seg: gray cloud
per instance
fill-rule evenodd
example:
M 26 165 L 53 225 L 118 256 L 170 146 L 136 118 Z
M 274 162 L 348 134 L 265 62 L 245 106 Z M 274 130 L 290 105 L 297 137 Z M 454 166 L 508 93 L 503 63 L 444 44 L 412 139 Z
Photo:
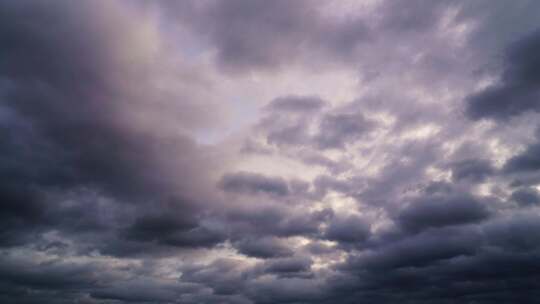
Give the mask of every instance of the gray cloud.
M 374 123 L 369 121 L 360 113 L 356 114 L 328 114 L 323 117 L 319 127 L 319 134 L 315 137 L 315 141 L 320 149 L 339 148 L 343 148 L 346 143 L 352 143 L 359 139 L 373 128 Z
M 523 189 L 519 189 L 513 192 L 511 196 L 511 198 L 515 201 L 520 205 L 525 206 L 535 205 L 540 203 L 540 194 L 536 189 L 532 188 L 525 188 Z
M 336 217 L 330 222 L 328 227 L 325 233 L 325 237 L 330 240 L 340 243 L 348 244 L 361 243 L 367 240 L 370 235 L 370 228 L 368 223 L 364 220 L 357 216 L 350 216 L 346 218 Z
M 216 1 L 205 2 L 200 5 L 173 5 L 167 12 L 180 17 L 182 23 L 186 24 L 205 37 L 210 44 L 217 49 L 217 62 L 225 71 L 234 73 L 245 72 L 255 69 L 271 70 L 283 67 L 287 64 L 328 55 L 336 62 L 342 62 L 350 58 L 359 48 L 360 44 L 367 41 L 371 38 L 370 28 L 361 19 L 345 20 L 334 20 L 324 17 L 320 10 L 308 1 L 296 1 L 293 5 L 287 1 L 253 1 L 235 0 L 226 4 Z
M 191 223 L 196 226 L 197 203 L 202 197 L 197 194 L 208 174 L 204 172 L 204 152 L 186 135 L 172 136 L 163 131 L 161 135 L 152 131 L 151 127 L 136 117 L 135 112 L 146 110 L 150 116 L 155 110 L 147 99 L 160 97 L 137 92 L 137 84 L 144 80 L 142 74 L 128 74 L 129 69 L 148 69 L 154 64 L 136 50 L 129 61 L 116 55 L 122 47 L 139 42 L 134 23 L 119 12 L 120 7 L 103 3 L 75 5 L 63 2 L 52 5 L 39 1 L 31 3 L 4 3 L 1 37 L 10 42 L 3 46 L 1 52 L 7 60 L 1 69 L 1 78 L 10 85 L 2 88 L 2 112 L 10 113 L 10 119 L 1 123 L 3 157 L 0 163 L 2 213 L 5 217 L 2 232 L 2 244 L 16 244 L 30 236 L 35 237 L 51 229 L 60 229 L 68 234 L 85 231 L 120 233 L 121 229 L 115 230 L 137 213 L 145 213 L 150 204 L 158 204 L 163 200 L 176 199 L 175 208 L 190 208 Z M 99 223 L 101 215 L 94 212 L 125 213 L 107 223 Z M 191 178 L 179 183 L 176 170 L 180 169 Z M 121 203 L 134 205 L 121 209 L 115 205 Z M 179 107 L 189 110 L 191 105 L 180 103 Z M 198 234 L 192 242 L 198 242 L 202 236 Z M 188 238 L 185 242 L 187 247 L 192 240 Z M 12 20 L 21 20 L 17 26 Z M 135 225 L 137 231 L 142 225 Z
M 321 108 L 325 106 L 325 102 L 321 99 L 317 97 L 295 96 L 288 96 L 286 97 L 282 97 L 272 100 L 265 108 L 269 111 L 279 111 L 302 112 L 307 112 L 320 110 Z
M 147 242 L 155 242 L 178 247 L 211 247 L 225 240 L 226 236 L 223 232 L 210 229 L 199 225 L 195 219 L 183 219 L 182 215 L 165 214 L 161 215 L 145 215 L 138 218 L 135 221 L 125 232 L 125 239 Z
M 294 252 L 288 247 L 283 242 L 276 238 L 270 237 L 264 237 L 262 238 L 248 238 L 240 240 L 234 244 L 238 251 L 243 254 L 248 256 L 260 258 L 271 258 L 287 256 L 291 256 Z
M 326 103 L 317 97 L 305 96 L 286 96 L 277 98 L 269 102 L 265 109 L 267 113 L 261 120 L 258 125 L 261 135 L 265 137 L 268 144 L 275 145 L 279 147 L 313 147 L 319 150 L 336 149 L 344 149 L 347 145 L 352 144 L 365 137 L 374 130 L 377 124 L 358 111 L 351 112 L 347 109 L 323 107 Z M 321 160 L 325 157 L 313 155 L 311 160 L 328 167 L 328 161 Z
M 453 179 L 458 180 L 463 180 L 463 179 L 475 182 L 480 182 L 491 175 L 496 171 L 488 161 L 484 160 L 468 159 L 453 164 L 452 169 L 452 173 Z
M 320 225 L 333 216 L 333 212 L 327 208 L 320 211 L 307 211 L 302 208 L 293 209 L 282 205 L 267 206 L 261 205 L 256 205 L 245 208 L 229 210 L 225 217 L 228 222 L 235 235 L 241 236 L 244 235 L 261 237 L 266 236 L 291 237 L 296 236 L 316 236 L 320 234 Z
M 412 203 L 401 211 L 397 217 L 398 222 L 406 229 L 413 231 L 419 231 L 431 228 L 459 225 L 478 222 L 488 217 L 489 214 L 487 208 L 477 199 L 473 197 L 464 195 L 453 195 L 449 196 L 439 195 L 422 197 Z
M 286 182 L 282 178 L 276 177 L 267 177 L 259 174 L 246 172 L 240 172 L 232 174 L 228 174 L 223 177 L 220 182 L 220 187 L 227 192 L 244 193 L 252 194 L 257 193 L 264 193 L 279 196 L 285 196 L 289 194 L 289 188 Z
M 510 47 L 505 57 L 505 66 L 500 83 L 490 86 L 482 91 L 469 97 L 467 112 L 469 116 L 475 119 L 483 118 L 506 119 L 513 117 L 528 111 L 539 112 L 540 108 L 538 88 L 540 83 L 540 63 L 536 55 L 540 49 L 540 32 L 537 31 L 523 38 Z
M 264 266 L 264 270 L 268 273 L 277 274 L 281 276 L 296 276 L 308 274 L 312 263 L 311 259 L 303 257 L 293 257 L 289 258 L 282 258 L 280 259 L 267 261 Z
M 517 172 L 523 172 L 538 171 L 540 168 L 540 144 L 536 143 L 529 146 L 521 153 L 509 159 L 505 164 L 503 170 L 510 173 Z

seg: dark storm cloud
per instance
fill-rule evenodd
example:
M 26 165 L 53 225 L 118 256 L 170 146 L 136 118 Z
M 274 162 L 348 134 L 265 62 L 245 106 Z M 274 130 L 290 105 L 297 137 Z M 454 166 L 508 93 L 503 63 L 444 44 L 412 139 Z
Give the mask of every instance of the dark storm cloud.
M 264 193 L 277 196 L 285 196 L 289 194 L 289 188 L 285 180 L 279 177 L 269 177 L 255 173 L 243 172 L 238 172 L 236 173 L 228 174 L 223 177 L 220 182 L 220 186 L 225 192 L 256 194 L 257 193 Z
M 489 213 L 485 204 L 473 197 L 468 195 L 452 195 L 448 196 L 442 195 L 431 195 L 433 196 L 422 197 L 411 203 L 398 213 L 397 219 L 398 223 L 408 230 L 415 231 L 420 231 L 431 228 L 460 225 L 477 222 L 487 218 Z
M 2 213 L 6 217 L 2 236 L 12 231 L 22 232 L 45 222 L 43 215 L 47 209 L 47 224 L 67 223 L 76 210 L 71 209 L 70 213 L 60 212 L 60 203 L 45 199 L 53 193 L 68 193 L 86 189 L 93 189 L 105 196 L 125 202 L 139 202 L 158 201 L 179 195 L 179 191 L 196 188 L 201 175 L 194 165 L 194 157 L 201 152 L 193 141 L 186 136 L 162 137 L 133 124 L 132 111 L 150 110 L 145 104 L 144 95 L 137 99 L 125 84 L 142 81 L 136 76 L 121 75 L 131 69 L 143 68 L 148 64 L 134 54 L 130 65 L 121 57 L 117 56 L 119 46 L 117 41 L 125 38 L 125 43 L 132 43 L 131 21 L 116 15 L 115 6 L 107 7 L 102 3 L 74 5 L 68 2 L 50 3 L 37 1 L 30 3 L 3 3 L 0 35 L 4 42 L 0 51 L 4 59 L 0 67 L 1 78 L 8 84 L 3 90 L 2 109 L 12 117 L 1 124 L 3 158 L 0 162 L 2 186 Z M 166 154 L 175 156 L 175 162 L 193 178 L 182 185 L 175 180 L 177 174 L 168 162 Z M 80 222 L 93 216 L 89 208 L 79 218 Z M 192 197 L 179 202 L 179 206 L 192 204 Z
M 212 288 L 215 294 L 222 295 L 228 295 L 240 293 L 243 289 L 249 276 L 253 275 L 250 271 L 243 266 L 242 261 L 234 259 L 227 259 L 223 258 L 215 261 L 208 265 L 190 265 L 182 268 L 182 281 L 196 283 L 201 283 Z
M 505 218 L 489 224 L 485 229 L 488 239 L 490 244 L 498 247 L 504 250 L 513 251 L 516 253 L 534 252 L 540 249 L 540 224 L 538 221 L 538 216 L 529 214 L 519 214 L 511 218 Z
M 4 252 L 1 256 L 0 261 L 0 298 L 7 303 L 64 303 L 75 302 L 84 298 L 84 293 L 92 289 L 97 289 L 117 278 L 115 272 L 106 268 L 102 265 L 90 263 L 79 263 L 65 262 L 58 259 L 50 261 L 38 262 L 30 257 L 23 255 L 19 257 Z M 98 281 L 96 278 L 96 273 L 100 273 Z
M 326 297 L 326 290 L 325 285 L 317 281 L 310 279 L 294 277 L 277 280 L 254 282 L 249 286 L 246 292 L 255 303 L 284 303 L 307 302 L 319 302 Z
M 340 244 L 355 244 L 359 245 L 366 240 L 370 235 L 370 228 L 368 223 L 364 220 L 357 216 L 350 216 L 345 218 L 341 217 L 336 217 L 331 220 L 325 232 L 325 237 L 329 240 L 338 242 Z
M 22 113 L 23 119 L 29 119 L 40 132 L 50 151 L 43 151 L 55 155 L 57 159 L 48 160 L 46 155 L 40 155 L 37 151 L 24 154 L 8 155 L 21 163 L 20 173 L 28 172 L 29 176 L 36 183 L 41 183 L 47 186 L 75 186 L 79 184 L 87 184 L 121 197 L 139 195 L 150 189 L 160 190 L 169 181 L 162 181 L 147 168 L 160 166 L 148 157 L 165 149 L 174 149 L 182 147 L 195 150 L 194 144 L 188 139 L 169 142 L 161 142 L 156 138 L 145 138 L 148 142 L 143 145 L 140 134 L 136 131 L 120 125 L 115 117 L 104 118 L 111 115 L 106 104 L 94 103 L 95 96 L 86 96 L 84 91 L 73 92 L 73 96 L 49 96 L 37 86 L 26 87 L 21 83 L 19 88 L 8 97 Z M 66 83 L 54 83 L 59 94 L 65 94 L 63 86 L 69 87 L 77 85 Z M 25 138 L 22 133 L 19 139 L 25 144 L 32 145 L 34 138 Z M 89 84 L 84 90 L 102 90 Z M 82 103 L 81 105 L 69 105 L 76 100 Z M 61 109 L 63 106 L 72 107 L 72 110 Z M 66 71 L 66 73 L 78 73 L 75 71 Z
M 531 188 L 522 188 L 524 189 L 519 189 L 515 191 L 512 193 L 511 198 L 520 205 L 523 206 L 530 206 L 540 204 L 540 194 L 537 189 Z
M 27 233 L 31 232 L 47 222 L 44 217 L 46 210 L 46 205 L 43 204 L 41 195 L 34 188 L 15 185 L 11 185 L 7 184 L 0 186 L 0 200 L 2 204 L 0 215 L 1 222 L 0 227 L 0 245 L 14 245 L 23 241 Z
M 216 231 L 199 225 L 196 219 L 192 218 L 184 218 L 190 215 L 159 214 L 161 215 L 144 215 L 136 219 L 134 223 L 129 227 L 125 233 L 125 237 L 129 240 L 134 240 L 144 242 L 156 242 L 159 244 L 163 244 L 178 247 L 211 247 L 225 240 L 226 235 L 221 231 Z
M 308 211 L 301 207 L 293 209 L 288 206 L 278 205 L 269 206 L 259 205 L 252 205 L 246 208 L 228 211 L 226 218 L 235 235 L 240 236 L 276 236 L 281 237 L 304 236 L 315 236 L 319 235 L 321 224 L 333 217 L 333 213 L 331 209 L 325 209 L 318 211 Z
M 522 173 L 530 172 L 534 172 L 540 170 L 540 143 L 534 143 L 529 146 L 521 153 L 509 159 L 505 164 L 503 168 L 504 171 L 510 173 L 515 173 L 524 172 Z
M 194 284 L 179 284 L 173 280 L 143 279 L 136 278 L 126 281 L 116 282 L 109 286 L 102 288 L 91 293 L 91 296 L 99 301 L 108 300 L 122 301 L 122 303 L 170 303 L 175 301 L 183 295 L 181 294 L 196 292 L 200 287 Z
M 82 265 L 63 263 L 59 261 L 47 263 L 40 265 L 37 263 L 31 263 L 23 259 L 17 259 L 10 257 L 3 257 L 1 267 L 1 277 L 2 283 L 17 286 L 17 287 L 26 286 L 37 289 L 55 289 L 76 290 L 82 287 L 95 287 L 96 283 L 93 278 L 94 272 L 98 270 L 98 267 L 91 265 Z
M 447 194 L 452 193 L 453 189 L 453 184 L 451 183 L 446 182 L 442 182 L 438 181 L 440 182 L 431 182 L 425 186 L 424 191 L 426 194 L 430 195 L 439 194 Z
M 273 237 L 267 237 L 259 238 L 246 238 L 234 243 L 235 248 L 242 254 L 253 257 L 260 258 L 271 258 L 289 256 L 293 254 L 293 250 L 287 247 L 284 243 L 278 239 Z
M 503 73 L 499 82 L 469 97 L 467 112 L 472 119 L 489 118 L 504 120 L 516 116 L 528 111 L 540 112 L 540 61 L 537 55 L 540 50 L 540 30 L 536 31 L 522 38 L 513 44 L 506 53 Z
M 299 276 L 308 274 L 312 264 L 312 260 L 310 258 L 302 257 L 293 257 L 289 258 L 284 258 L 266 261 L 263 267 L 265 272 L 268 273 L 276 274 L 280 276 Z
M 73 261 L 63 261 L 59 259 L 37 262 L 35 256 L 27 256 L 23 253 L 19 256 L 3 252 L 0 261 L 1 272 L 0 279 L 0 298 L 7 303 L 117 303 L 141 303 L 169 303 L 176 300 L 184 294 L 195 293 L 202 287 L 193 284 L 179 283 L 175 280 L 169 279 L 156 278 L 149 275 L 145 277 L 133 276 L 124 269 L 98 262 Z M 130 264 L 131 270 L 141 271 L 137 265 Z M 111 302 L 105 300 L 116 300 Z
M 479 237 L 473 233 L 466 234 L 458 230 L 454 231 L 438 230 L 403 239 L 374 251 L 370 254 L 357 258 L 352 258 L 351 261 L 360 265 L 368 270 L 387 270 L 408 267 L 422 267 L 440 261 L 463 255 L 469 255 L 474 253 L 476 249 L 476 243 Z M 450 231 L 452 235 L 442 237 Z
M 536 241 L 537 236 L 535 225 L 536 215 L 512 217 L 491 222 L 483 230 L 457 227 L 429 231 L 389 243 L 357 257 L 351 257 L 347 263 L 342 266 L 343 271 L 353 274 L 357 281 L 349 280 L 353 285 L 336 286 L 336 290 L 359 299 L 387 303 L 398 301 L 407 301 L 411 303 L 459 303 L 463 301 L 477 301 L 481 303 L 493 303 L 500 299 L 509 299 L 520 293 L 523 301 L 530 302 L 537 294 L 524 291 L 524 286 L 532 287 L 539 285 L 533 282 L 537 276 L 534 272 L 539 266 L 535 260 L 538 256 Z M 532 235 L 522 232 L 532 228 Z M 497 288 L 501 292 L 492 292 Z

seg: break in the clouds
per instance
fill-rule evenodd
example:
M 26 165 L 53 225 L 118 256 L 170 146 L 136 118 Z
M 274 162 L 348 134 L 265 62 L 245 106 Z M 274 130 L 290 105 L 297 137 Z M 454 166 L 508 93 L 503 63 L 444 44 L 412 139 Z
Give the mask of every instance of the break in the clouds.
M 261 0 L 147 1 L 0 1 L 0 283 L 0 303 L 218 303 L 251 304 L 292 303 L 535 303 L 540 296 L 540 92 L 540 4 L 536 1 L 265 1 Z

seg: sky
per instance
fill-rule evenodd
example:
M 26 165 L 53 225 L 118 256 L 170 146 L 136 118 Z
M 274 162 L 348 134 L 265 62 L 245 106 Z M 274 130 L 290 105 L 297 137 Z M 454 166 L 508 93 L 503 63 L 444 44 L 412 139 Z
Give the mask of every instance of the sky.
M 540 1 L 509 1 L 271 0 L 81 0 L 0 0 L 0 303 L 81 304 L 185 304 L 315 304 L 352 303 L 449 304 L 534 303 L 540 295 Z

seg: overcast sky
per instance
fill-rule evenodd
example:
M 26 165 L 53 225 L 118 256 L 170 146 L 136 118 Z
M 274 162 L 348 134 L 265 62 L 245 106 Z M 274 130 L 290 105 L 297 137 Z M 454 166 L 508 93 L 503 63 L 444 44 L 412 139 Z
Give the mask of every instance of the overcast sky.
M 81 304 L 181 303 L 192 304 L 296 304 L 375 303 L 380 304 L 535 303 L 540 297 L 540 1 L 426 1 L 345 0 L 341 1 L 235 0 L 152 1 L 148 0 L 0 0 L 0 303 Z

